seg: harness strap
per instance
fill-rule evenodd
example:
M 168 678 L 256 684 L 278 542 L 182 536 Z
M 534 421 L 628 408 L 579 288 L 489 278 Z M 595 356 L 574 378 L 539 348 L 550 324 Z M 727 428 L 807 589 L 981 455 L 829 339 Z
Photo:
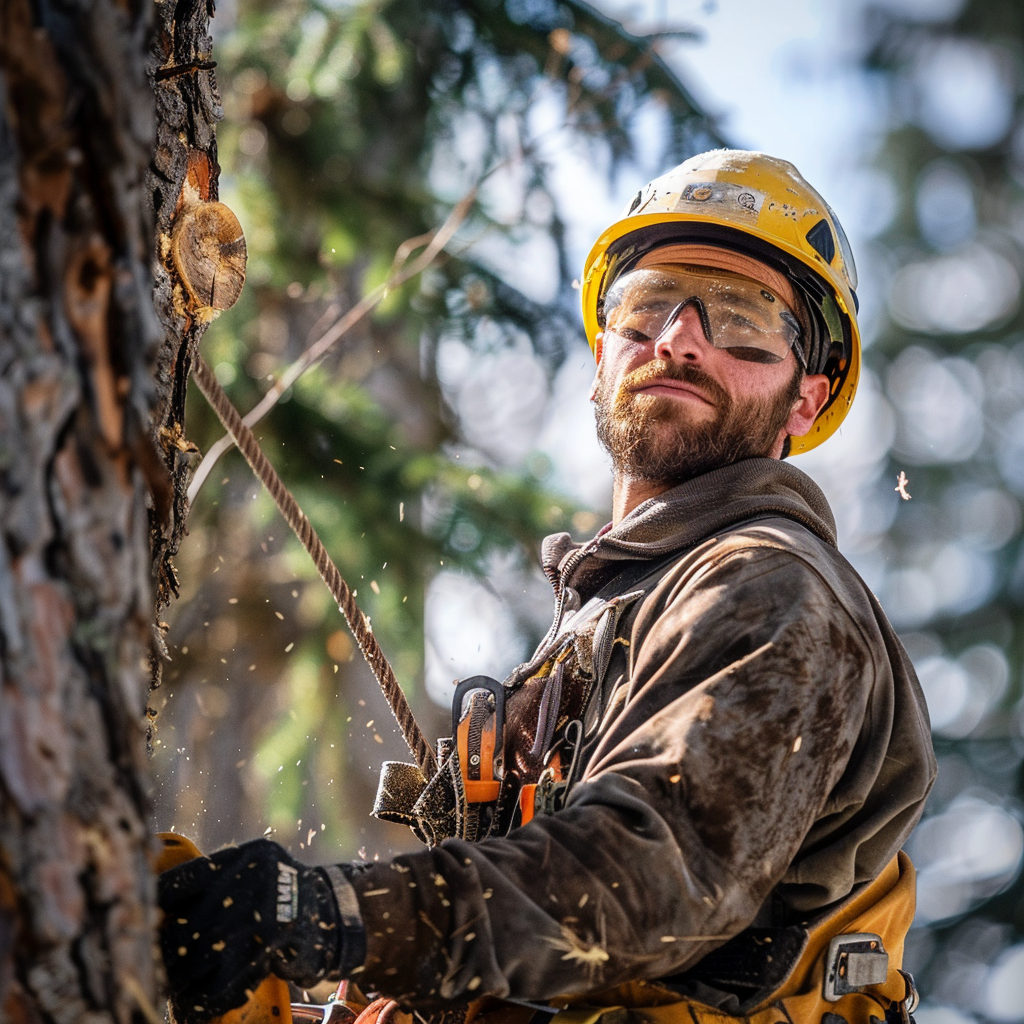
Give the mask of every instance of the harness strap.
M 487 695 L 483 693 L 475 693 L 471 700 L 470 711 L 459 723 L 456 737 L 460 765 L 462 770 L 465 795 L 468 803 L 488 803 L 497 799 L 501 784 L 494 774 L 494 761 L 496 748 L 497 716 L 491 712 Z

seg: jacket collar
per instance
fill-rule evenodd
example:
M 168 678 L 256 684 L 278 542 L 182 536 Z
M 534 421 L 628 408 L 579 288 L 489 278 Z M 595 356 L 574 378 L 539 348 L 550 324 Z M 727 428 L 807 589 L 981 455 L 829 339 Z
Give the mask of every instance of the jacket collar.
M 542 566 L 557 590 L 567 584 L 586 591 L 615 571 L 615 562 L 655 559 L 692 546 L 723 530 L 754 518 L 781 516 L 795 520 L 832 546 L 836 545 L 835 521 L 824 494 L 807 475 L 784 461 L 758 457 L 738 462 L 691 479 L 641 504 L 614 527 L 605 527 L 589 542 L 579 545 L 566 532 L 547 537 L 542 544 Z

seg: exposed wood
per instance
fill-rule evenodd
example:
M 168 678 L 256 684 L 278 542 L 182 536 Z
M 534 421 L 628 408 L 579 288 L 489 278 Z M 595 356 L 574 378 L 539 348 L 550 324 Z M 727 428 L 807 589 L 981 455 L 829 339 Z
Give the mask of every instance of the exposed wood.
M 221 202 L 197 202 L 178 212 L 173 229 L 171 250 L 174 267 L 195 306 L 196 318 L 207 322 L 233 305 L 238 298 L 245 280 L 246 248 L 241 226 L 232 211 Z

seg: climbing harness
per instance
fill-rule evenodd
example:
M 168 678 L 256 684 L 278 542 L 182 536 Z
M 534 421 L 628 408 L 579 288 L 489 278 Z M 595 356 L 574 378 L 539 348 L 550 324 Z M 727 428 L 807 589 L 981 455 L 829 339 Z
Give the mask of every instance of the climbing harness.
M 901 969 L 905 939 L 915 911 L 915 872 L 909 857 L 901 851 L 876 878 L 816 921 L 784 928 L 749 928 L 702 959 L 694 968 L 680 975 L 648 982 L 632 982 L 607 992 L 567 1001 L 553 1014 L 549 1024 L 732 1024 L 909 1024 L 919 999 L 911 975 Z M 697 997 L 702 985 L 736 994 L 728 1010 L 708 1006 Z
M 451 837 L 474 841 L 504 834 L 533 820 L 536 815 L 560 811 L 584 766 L 583 748 L 597 733 L 605 696 L 598 691 L 608 672 L 616 644 L 624 652 L 629 642 L 616 636 L 625 613 L 678 558 L 678 551 L 652 562 L 632 564 L 580 608 L 571 587 L 560 588 L 554 623 L 532 657 L 501 683 L 481 675 L 457 682 L 452 709 L 452 737 L 438 740 L 436 775 L 428 777 L 415 763 L 384 761 L 372 814 L 379 819 L 408 825 L 429 847 Z M 593 541 L 570 556 L 562 570 L 563 578 L 569 579 L 575 565 L 593 549 Z
M 452 739 L 438 741 L 439 774 L 427 782 L 413 765 L 385 762 L 373 814 L 385 820 L 405 822 L 430 846 L 452 836 L 473 841 L 501 834 L 562 809 L 586 762 L 586 742 L 599 734 L 600 722 L 621 677 L 628 648 L 628 635 L 640 601 L 680 557 L 677 551 L 666 558 L 626 568 L 589 601 L 573 610 L 575 595 L 561 588 L 556 621 L 533 657 L 501 684 L 482 675 L 459 682 L 453 704 Z M 876 878 L 819 919 L 781 927 L 749 927 L 677 976 L 628 984 L 576 1000 L 557 999 L 547 1008 L 473 1004 L 461 1024 L 737 1024 L 910 1024 L 917 997 L 911 976 L 901 970 L 905 937 L 915 912 L 914 866 L 902 851 Z M 728 1008 L 715 1008 L 700 1000 L 710 989 L 720 992 Z M 533 723 L 525 736 L 515 729 L 515 721 Z

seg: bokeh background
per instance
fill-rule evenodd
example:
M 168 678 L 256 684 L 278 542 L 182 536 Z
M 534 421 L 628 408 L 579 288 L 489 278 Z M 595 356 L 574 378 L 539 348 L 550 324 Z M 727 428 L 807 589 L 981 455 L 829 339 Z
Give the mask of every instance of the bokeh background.
M 919 1024 L 1024 1021 L 1024 886 L 1021 882 L 1024 737 L 1024 311 L 1024 5 L 1018 0 L 601 0 L 593 7 L 565 0 L 227 0 L 216 13 L 216 55 L 225 115 L 219 134 L 223 198 L 239 215 L 250 247 L 249 277 L 241 302 L 210 328 L 203 351 L 239 409 L 250 410 L 296 356 L 388 275 L 400 243 L 437 227 L 474 187 L 479 197 L 440 257 L 353 327 L 259 424 L 255 431 L 353 585 L 427 732 L 442 735 L 453 679 L 475 672 L 502 676 L 530 650 L 549 622 L 551 592 L 535 566 L 542 535 L 565 528 L 583 540 L 610 517 L 609 464 L 595 442 L 587 395 L 592 369 L 572 285 L 592 241 L 645 181 L 695 152 L 721 144 L 763 149 L 793 161 L 837 210 L 857 253 L 867 365 L 857 402 L 839 437 L 794 462 L 822 485 L 838 517 L 841 547 L 881 600 L 914 659 L 929 702 L 941 771 L 924 819 L 909 845 L 920 872 L 919 908 L 907 958 L 925 996 Z M 187 541 L 178 560 L 182 597 L 168 612 L 172 658 L 155 698 L 156 827 L 181 829 L 207 848 L 267 832 L 310 862 L 386 855 L 415 845 L 409 831 L 368 818 L 380 760 L 406 755 L 389 712 L 314 570 L 235 451 L 201 465 Z M 198 394 L 191 396 L 188 434 L 207 452 L 222 433 Z M 904 471 L 910 501 L 895 492 Z

